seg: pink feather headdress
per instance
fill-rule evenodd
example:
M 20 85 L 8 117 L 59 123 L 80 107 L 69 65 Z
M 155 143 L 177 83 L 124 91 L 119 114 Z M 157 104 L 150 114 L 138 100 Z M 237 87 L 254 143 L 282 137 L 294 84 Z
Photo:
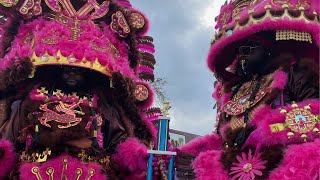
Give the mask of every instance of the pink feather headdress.
M 209 68 L 214 72 L 218 79 L 227 80 L 230 76 L 230 68 L 226 69 L 232 63 L 236 56 L 236 47 L 239 42 L 248 40 L 253 36 L 257 37 L 257 34 L 262 35 L 266 35 L 265 32 L 270 34 L 274 37 L 268 37 L 273 41 L 287 41 L 294 40 L 299 42 L 299 49 L 307 49 L 304 51 L 290 50 L 302 57 L 308 57 L 312 56 L 313 59 L 318 60 L 320 27 L 319 22 L 319 5 L 318 0 L 290 0 L 286 1 L 274 0 L 262 0 L 258 1 L 254 0 L 236 0 L 229 3 L 226 2 L 222 7 L 219 15 L 216 19 L 217 23 L 216 28 L 218 30 L 213 39 L 207 60 Z M 285 50 L 287 46 L 294 46 L 291 44 L 279 43 L 279 45 L 274 44 L 278 50 Z
M 148 85 L 148 81 L 154 81 L 153 68 L 155 61 L 153 55 L 155 50 L 152 42 L 152 38 L 145 36 L 149 28 L 149 24 L 147 19 L 144 14 L 133 8 L 129 1 L 125 0 L 86 0 L 81 2 L 72 0 L 5 0 L 0 2 L 0 71 L 11 67 L 16 61 L 29 59 L 34 67 L 58 65 L 67 66 L 72 66 L 89 69 L 103 74 L 110 78 L 114 72 L 119 72 L 123 75 L 132 79 L 147 89 L 150 96 L 143 100 L 144 107 L 149 106 L 152 102 L 152 90 Z M 7 37 L 12 28 L 16 28 L 17 32 L 12 39 Z M 141 73 L 148 74 L 149 78 L 141 75 Z M 148 57 L 143 60 L 144 54 L 149 54 Z M 20 24 L 14 24 L 14 22 L 20 22 Z

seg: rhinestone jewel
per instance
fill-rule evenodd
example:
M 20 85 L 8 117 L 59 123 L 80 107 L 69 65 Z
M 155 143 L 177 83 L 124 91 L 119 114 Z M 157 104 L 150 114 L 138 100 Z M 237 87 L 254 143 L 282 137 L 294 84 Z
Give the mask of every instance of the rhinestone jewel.
M 240 99 L 240 103 L 244 104 L 247 100 L 247 98 L 242 98 L 244 99 Z
M 76 58 L 72 56 L 71 56 L 69 57 L 68 58 L 69 62 L 75 62 L 76 60 Z
M 307 121 L 307 118 L 305 116 L 298 114 L 300 115 L 296 115 L 295 120 L 296 123 L 299 123 L 303 121 Z
M 50 58 L 49 57 L 48 55 L 43 55 L 41 58 L 41 60 L 45 62 L 46 61 Z
M 226 35 L 232 35 L 233 33 L 233 31 L 232 30 L 228 30 L 226 33 L 228 34 Z

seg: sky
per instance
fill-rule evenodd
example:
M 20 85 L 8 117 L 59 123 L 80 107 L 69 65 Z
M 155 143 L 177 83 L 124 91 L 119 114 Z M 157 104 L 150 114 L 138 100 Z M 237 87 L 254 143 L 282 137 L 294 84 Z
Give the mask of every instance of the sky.
M 214 129 L 216 112 L 213 108 L 215 102 L 212 97 L 214 77 L 207 67 L 206 60 L 212 37 L 214 33 L 214 19 L 218 14 L 221 6 L 225 0 L 131 0 L 131 4 L 136 8 L 143 12 L 148 18 L 150 22 L 150 30 L 148 34 L 153 37 L 156 50 L 155 56 L 157 61 L 155 72 L 155 76 L 163 78 L 168 82 L 164 89 L 170 101 L 172 107 L 170 111 L 170 128 L 199 135 L 204 135 L 209 133 Z

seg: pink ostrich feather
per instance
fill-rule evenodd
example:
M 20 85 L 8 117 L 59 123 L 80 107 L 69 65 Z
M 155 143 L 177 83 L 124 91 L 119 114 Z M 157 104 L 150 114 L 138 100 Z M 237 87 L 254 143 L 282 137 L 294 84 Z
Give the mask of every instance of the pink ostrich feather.
M 236 158 L 238 162 L 233 163 L 233 167 L 231 167 L 231 171 L 230 175 L 232 175 L 233 176 L 231 180 L 237 180 L 235 179 L 242 180 L 254 180 L 256 176 L 262 176 L 262 174 L 261 170 L 265 169 L 266 168 L 264 165 L 268 161 L 265 161 L 261 160 L 260 155 L 261 154 L 254 153 L 256 154 L 252 154 L 252 153 L 251 149 L 250 149 L 247 156 L 244 152 L 242 154 L 237 156 Z
M 2 179 L 6 176 L 8 175 L 8 174 L 13 168 L 15 161 L 15 159 L 16 157 L 14 148 L 11 142 L 7 140 L 0 140 L 0 149 L 4 150 L 4 154 L 0 160 L 0 179 Z
M 222 151 L 210 150 L 212 151 L 206 151 L 199 154 L 192 164 L 196 175 L 196 179 L 199 180 L 228 180 L 230 179 L 228 174 L 226 170 L 224 170 L 224 168 L 220 160 L 221 159 Z
M 154 47 L 150 46 L 151 45 L 142 44 L 138 44 L 137 47 L 139 50 L 144 52 L 144 51 L 149 53 L 152 54 L 156 51 L 155 50 Z
M 141 113 L 141 116 L 145 122 L 149 130 L 150 128 L 151 132 L 151 133 L 153 137 L 153 139 L 156 143 L 157 138 L 156 140 L 157 136 L 157 130 L 156 126 L 152 123 L 152 121 L 145 113 Z
M 224 139 L 228 138 L 226 136 L 227 133 L 226 133 L 228 129 L 232 128 L 231 127 L 230 123 L 226 123 L 228 124 L 223 125 L 219 130 L 220 133 L 222 138 Z
M 163 115 L 159 113 L 160 114 L 155 114 L 149 115 L 146 117 L 149 122 L 151 122 L 159 119 L 160 118 L 158 117 Z
M 143 72 L 147 72 L 153 74 L 154 72 L 155 71 L 151 68 L 146 66 L 142 66 L 140 65 L 137 70 L 139 72 L 137 73 Z
M 214 90 L 213 94 L 212 95 L 212 96 L 217 102 L 221 106 L 225 105 L 230 99 L 232 94 L 229 92 L 223 92 L 223 88 L 221 84 L 220 86 L 219 83 Z M 219 93 L 222 92 L 222 94 Z
M 320 141 L 316 140 L 315 142 L 289 146 L 285 152 L 284 157 L 280 164 L 277 168 L 272 171 L 269 177 L 269 180 L 277 180 L 281 179 L 286 180 L 315 180 L 319 179 L 320 175 L 320 148 L 319 150 L 320 145 Z
M 116 2 L 118 3 L 118 4 L 122 6 L 131 8 L 132 7 L 131 3 L 126 1 L 120 1 L 122 0 Z
M 287 82 L 287 73 L 283 72 L 285 71 L 279 70 L 274 73 L 272 79 L 273 77 L 272 85 L 271 83 L 271 88 L 276 89 L 278 89 L 283 90 Z
M 148 156 L 147 152 L 148 148 L 137 139 L 135 138 L 129 138 L 124 142 L 118 145 L 116 149 L 116 153 L 112 157 L 114 161 L 119 167 L 123 172 L 130 172 L 130 176 L 135 176 L 135 175 L 139 176 L 141 173 L 145 173 L 147 168 L 147 164 Z
M 197 155 L 202 152 L 204 152 L 208 150 L 221 150 L 222 146 L 222 140 L 220 136 L 216 134 L 209 134 L 207 135 L 193 140 L 187 144 L 180 147 L 178 148 L 182 151 L 191 153 L 195 155 Z
M 220 102 L 223 90 L 223 87 L 221 83 L 219 82 L 218 82 L 215 87 L 214 90 L 213 94 L 212 95 L 213 98 L 219 103 Z
M 18 58 L 31 57 L 34 51 L 38 57 L 43 56 L 46 52 L 50 55 L 55 56 L 59 50 L 64 57 L 75 57 L 77 62 L 80 62 L 84 58 L 92 63 L 97 59 L 101 65 L 109 67 L 112 71 L 122 72 L 121 73 L 126 76 L 132 78 L 136 77 L 133 70 L 130 68 L 128 60 L 128 47 L 125 42 L 118 39 L 112 33 L 108 26 L 102 23 L 103 30 L 100 29 L 92 23 L 84 23 L 79 25 L 83 31 L 79 36 L 77 40 L 73 41 L 69 40 L 72 34 L 69 28 L 56 21 L 49 21 L 42 19 L 38 19 L 26 24 L 21 25 L 21 26 L 9 52 L 6 55 L 0 65 L 2 69 L 8 68 L 13 63 L 11 61 Z M 108 42 L 112 43 L 119 53 L 119 57 L 108 52 L 96 50 L 95 46 L 106 49 L 109 48 Z M 35 38 L 35 47 L 32 46 L 32 43 L 24 43 L 26 36 L 32 33 Z M 42 40 L 47 38 L 55 38 L 56 40 L 55 44 L 45 44 Z M 77 65 L 71 63 L 69 65 Z

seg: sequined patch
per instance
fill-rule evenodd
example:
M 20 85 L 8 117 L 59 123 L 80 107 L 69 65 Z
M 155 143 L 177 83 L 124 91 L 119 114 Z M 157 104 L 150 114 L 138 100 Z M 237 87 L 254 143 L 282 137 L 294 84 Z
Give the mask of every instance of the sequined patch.
M 232 116 L 239 115 L 245 112 L 245 111 L 248 106 L 250 95 L 250 93 L 248 93 L 243 96 L 227 102 L 223 108 L 224 112 L 225 112 L 229 115 L 234 115 Z M 271 92 L 271 88 L 267 87 L 259 91 L 256 96 L 254 101 L 249 105 L 249 107 L 253 107 L 254 106 L 261 100 L 265 97 L 265 95 Z

